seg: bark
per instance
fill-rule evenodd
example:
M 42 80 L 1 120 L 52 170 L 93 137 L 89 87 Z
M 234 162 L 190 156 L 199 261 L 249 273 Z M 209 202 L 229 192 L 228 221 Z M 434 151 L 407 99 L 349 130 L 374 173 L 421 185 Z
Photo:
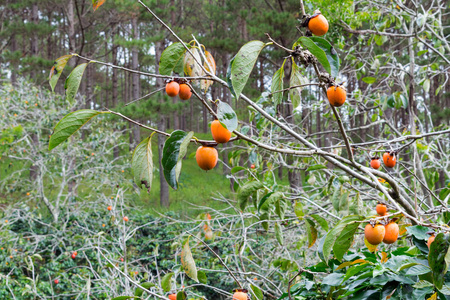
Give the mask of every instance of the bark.
M 69 44 L 69 53 L 75 52 L 76 50 L 75 29 L 75 19 L 74 4 L 74 0 L 69 0 L 68 4 L 67 5 L 67 13 L 66 11 L 67 17 L 67 22 L 68 28 L 67 28 Z M 69 66 L 74 67 L 75 65 L 75 61 L 76 60 L 72 59 L 68 62 Z
M 170 204 L 169 199 L 169 188 L 168 184 L 165 179 L 161 160 L 162 162 L 163 149 L 165 141 L 165 137 L 161 135 L 158 135 L 158 152 L 159 158 L 160 192 L 160 205 L 163 207 L 169 207 Z M 160 41 L 155 43 L 155 67 L 157 74 L 159 71 L 159 66 L 158 62 L 160 61 L 161 54 L 164 49 L 164 42 Z M 165 122 L 164 115 L 160 112 L 160 118 L 158 122 L 158 129 L 165 132 Z M 163 86 L 163 80 L 158 78 L 156 81 L 156 89 L 157 89 Z M 163 98 L 161 98 L 160 102 L 164 102 Z
M 33 34 L 31 40 L 31 55 L 35 58 L 38 54 L 38 36 L 37 34 Z M 39 15 L 38 6 L 36 2 L 32 4 L 31 15 L 31 22 L 35 24 L 38 24 L 39 20 Z M 35 80 L 35 77 L 36 73 L 34 68 L 32 68 L 30 74 L 31 78 Z
M 140 97 L 139 74 L 132 74 L 132 99 L 137 99 Z M 139 70 L 139 50 L 137 46 L 132 47 L 132 70 Z M 135 40 L 139 39 L 139 33 L 138 20 L 136 14 L 132 19 L 133 39 Z M 137 145 L 140 141 L 140 127 L 137 125 L 133 125 L 133 134 L 134 144 Z

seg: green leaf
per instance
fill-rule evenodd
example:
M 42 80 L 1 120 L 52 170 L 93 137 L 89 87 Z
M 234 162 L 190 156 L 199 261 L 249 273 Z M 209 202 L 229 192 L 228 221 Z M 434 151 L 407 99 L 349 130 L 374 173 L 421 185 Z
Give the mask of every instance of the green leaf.
M 260 52 L 265 47 L 265 43 L 258 41 L 251 41 L 242 46 L 241 48 L 238 53 L 237 53 L 231 66 L 231 80 L 232 86 L 234 90 L 236 98 L 239 98 L 241 93 L 245 86 L 256 62 Z
M 238 172 L 243 170 L 247 170 L 247 168 L 240 166 L 236 166 L 235 168 L 234 166 L 231 170 L 231 174 L 234 174 Z
M 376 78 L 374 77 L 366 77 L 362 78 L 362 81 L 368 84 L 372 84 L 376 82 Z
M 252 284 L 250 284 L 251 290 L 252 293 L 254 297 L 258 300 L 263 300 L 263 294 L 261 290 L 256 286 Z
M 180 63 L 182 61 L 186 51 L 186 49 L 183 44 L 179 42 L 175 42 L 169 46 L 162 52 L 159 64 L 159 73 L 162 75 L 166 75 L 170 76 L 174 72 L 179 73 L 183 72 L 180 70 L 176 70 L 176 68 Z
M 207 284 L 208 280 L 206 275 L 205 272 L 204 272 L 200 270 L 199 269 L 197 273 L 199 282 L 203 284 Z
M 327 167 L 323 165 L 322 165 L 318 164 L 320 165 L 316 165 L 309 167 L 308 167 L 306 171 L 308 172 L 309 171 L 324 169 L 328 168 Z
M 93 8 L 94 11 L 96 11 L 100 6 L 104 4 L 105 0 L 92 0 Z
M 302 220 L 305 214 L 303 210 L 303 205 L 300 201 L 296 201 L 294 205 L 294 212 L 296 216 L 297 216 L 299 220 Z
M 420 280 L 415 284 L 412 286 L 417 289 L 421 289 L 426 287 L 430 287 L 434 285 L 433 284 L 425 280 Z
M 406 227 L 407 232 L 412 235 L 416 238 L 420 240 L 428 240 L 429 236 L 427 233 L 428 232 L 431 230 L 427 227 L 417 225 L 415 226 L 410 226 Z
M 428 259 L 429 265 L 432 271 L 433 280 L 436 287 L 439 289 L 443 288 L 445 274 L 447 273 L 449 262 L 450 264 L 450 253 L 449 249 L 450 243 L 450 235 L 439 233 L 436 237 L 434 241 L 430 246 L 430 250 L 428 255 Z
M 176 191 L 178 187 L 178 181 L 181 170 L 182 164 L 182 159 L 185 155 L 190 141 L 194 134 L 192 131 L 188 133 L 181 130 L 176 130 L 171 133 L 169 138 L 165 142 L 163 150 L 162 164 L 164 172 L 164 176 L 168 184 Z
M 231 72 L 232 66 L 236 57 L 236 54 L 230 61 L 230 62 L 227 69 L 226 79 L 228 87 L 229 88 L 232 95 L 237 99 L 236 93 L 233 87 L 232 79 L 232 74 Z
M 276 92 L 283 90 L 284 69 L 284 62 L 280 69 L 277 70 L 274 74 L 272 78 L 271 91 L 273 99 L 274 103 L 275 106 L 280 104 L 282 101 L 283 92 Z
M 325 238 L 323 248 L 323 253 L 325 262 L 328 262 L 328 258 L 331 253 L 331 251 L 337 239 L 340 237 L 341 233 L 346 226 L 356 221 L 360 221 L 364 219 L 364 217 L 356 215 L 349 215 L 340 220 L 328 233 Z
M 179 291 L 177 294 L 177 295 L 176 299 L 179 300 L 185 300 L 187 297 L 185 292 L 183 291 Z
M 423 83 L 423 88 L 426 93 L 428 93 L 430 88 L 430 79 L 425 79 Z
M 79 88 L 83 74 L 88 64 L 89 63 L 83 63 L 74 68 L 67 78 L 65 83 L 66 95 L 66 100 L 70 103 L 72 103 Z
M 195 262 L 193 258 L 191 250 L 189 246 L 189 236 L 188 238 L 183 246 L 183 248 L 181 252 L 181 264 L 183 267 L 184 271 L 188 277 L 189 276 L 192 279 L 198 283 L 199 281 L 197 275 L 197 270 Z
M 352 244 L 354 237 L 354 235 L 359 226 L 360 223 L 352 223 L 345 226 L 337 238 L 333 246 L 333 248 L 334 256 L 341 262 L 344 255 L 349 249 Z
M 52 91 L 54 91 L 54 89 L 68 61 L 73 55 L 64 55 L 55 60 L 54 64 L 50 72 L 49 81 Z
M 153 158 L 151 144 L 151 136 L 143 140 L 136 148 L 133 153 L 131 165 L 134 176 L 134 180 L 137 186 L 140 187 L 144 184 L 148 192 L 150 192 L 152 183 L 153 175 Z
M 100 114 L 107 113 L 109 112 L 101 112 L 93 110 L 87 109 L 79 110 L 68 114 L 62 119 L 56 125 L 50 138 L 49 145 L 49 150 L 53 149 L 66 140 L 77 131 L 90 120 L 94 117 Z
M 315 214 L 309 216 L 311 217 L 326 231 L 330 230 L 329 229 L 328 225 L 328 221 L 324 218 L 319 215 Z
M 151 282 L 147 282 L 139 284 L 144 288 L 146 289 L 150 289 L 150 288 L 155 286 L 155 284 Z M 144 291 L 144 290 L 140 289 L 142 288 L 137 288 L 135 291 L 135 296 L 141 297 Z
M 275 213 L 279 216 L 281 220 L 284 220 L 285 216 L 285 214 L 287 207 L 287 203 L 285 199 L 280 199 L 276 202 L 275 209 Z
M 161 286 L 164 292 L 169 292 L 171 289 L 171 280 L 174 275 L 174 273 L 173 272 L 165 274 L 161 280 Z
M 301 74 L 301 71 L 297 64 L 293 61 L 292 62 L 292 68 L 289 86 L 291 89 L 289 90 L 290 96 L 291 101 L 293 106 L 293 109 L 297 108 L 301 103 L 301 95 L 302 89 L 301 87 L 293 88 L 291 87 L 307 84 L 309 81 L 306 77 Z
M 304 36 L 303 36 L 298 39 L 298 41 L 301 45 L 307 49 L 317 58 L 319 62 L 324 68 L 327 72 L 331 74 L 331 67 L 326 54 L 320 47 L 309 38 Z
M 276 238 L 280 245 L 283 245 L 283 235 L 281 227 L 279 224 L 280 223 L 275 223 L 275 226 L 274 226 Z
M 235 131 L 238 126 L 238 121 L 237 116 L 233 109 L 225 102 L 220 101 L 218 102 L 217 111 L 217 115 L 218 119 L 222 125 L 223 125 L 230 131 Z
M 309 37 L 315 44 L 325 52 L 327 58 L 331 68 L 329 73 L 334 78 L 338 76 L 340 65 L 340 61 L 339 57 L 337 53 L 333 47 L 328 41 L 323 38 L 319 37 L 316 37 L 312 36 L 314 37 Z
M 305 224 L 307 233 L 308 241 L 308 248 L 312 247 L 315 243 L 317 239 L 318 233 L 317 235 L 317 230 L 315 227 L 315 223 L 311 220 L 307 218 L 305 218 Z
M 260 221 L 262 222 L 261 224 L 263 228 L 267 231 L 269 230 L 269 224 L 270 223 L 266 222 L 270 220 L 270 216 L 269 213 L 265 212 L 266 213 L 262 213 L 259 217 Z
M 242 211 L 244 211 L 247 205 L 249 197 L 256 191 L 259 189 L 263 188 L 263 184 L 261 182 L 257 181 L 252 181 L 248 182 L 239 188 L 238 195 L 237 195 L 239 207 L 240 207 Z
M 267 194 L 260 200 L 260 201 L 258 205 L 258 211 L 262 210 L 265 211 L 269 211 L 273 204 L 274 203 L 276 203 L 276 201 L 283 197 L 283 193 L 281 192 L 272 192 Z
M 347 191 L 341 195 L 339 203 L 339 211 L 348 211 L 349 207 L 349 192 Z

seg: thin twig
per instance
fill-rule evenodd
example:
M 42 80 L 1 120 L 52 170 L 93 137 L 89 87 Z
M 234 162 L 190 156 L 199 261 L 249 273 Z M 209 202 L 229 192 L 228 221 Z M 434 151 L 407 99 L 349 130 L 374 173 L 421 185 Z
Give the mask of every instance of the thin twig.
M 160 91 L 165 89 L 165 87 L 163 87 L 161 88 L 156 90 L 144 96 L 137 99 L 133 100 L 130 102 L 124 105 L 127 106 L 133 103 L 146 98 Z
M 218 254 L 217 254 L 210 248 L 208 244 L 207 244 L 202 240 L 195 236 L 191 234 L 189 235 L 193 237 L 196 239 L 201 242 L 204 246 L 206 246 L 209 251 L 217 258 L 218 258 L 222 265 L 226 268 L 228 272 L 233 278 L 238 285 L 241 290 L 243 287 L 242 285 L 234 275 L 231 271 Z

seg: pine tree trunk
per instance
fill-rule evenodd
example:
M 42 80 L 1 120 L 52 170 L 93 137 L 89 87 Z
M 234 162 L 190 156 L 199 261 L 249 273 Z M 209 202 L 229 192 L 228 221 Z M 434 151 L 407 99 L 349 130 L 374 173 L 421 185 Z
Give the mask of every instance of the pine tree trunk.
M 37 34 L 33 34 L 31 38 L 31 56 L 36 57 L 38 53 L 38 38 Z M 36 2 L 32 4 L 32 8 L 31 13 L 32 11 L 31 18 L 31 22 L 35 24 L 38 24 L 39 20 L 39 13 L 37 4 Z M 34 66 L 31 70 L 30 75 L 32 79 L 32 80 L 36 81 L 35 75 L 36 75 L 35 67 Z
M 132 75 L 132 99 L 138 99 L 140 96 L 139 75 L 134 73 Z M 139 70 L 139 50 L 137 46 L 133 46 L 132 51 L 132 70 Z M 139 39 L 139 35 L 138 20 L 136 15 L 132 19 L 133 39 L 135 40 Z M 140 141 L 140 127 L 137 125 L 133 125 L 133 129 L 134 143 L 136 146 Z

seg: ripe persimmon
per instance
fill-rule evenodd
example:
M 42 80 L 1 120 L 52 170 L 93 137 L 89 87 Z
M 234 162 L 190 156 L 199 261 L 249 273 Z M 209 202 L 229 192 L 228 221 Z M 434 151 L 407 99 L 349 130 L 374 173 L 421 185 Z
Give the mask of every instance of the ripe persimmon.
M 387 208 L 385 204 L 381 203 L 380 203 L 376 205 L 376 212 L 381 216 L 382 216 L 386 215 L 387 211 Z
M 384 243 L 387 244 L 392 244 L 396 242 L 398 238 L 399 232 L 399 228 L 398 224 L 394 222 L 390 222 L 389 224 L 385 225 L 385 234 L 383 240 Z
M 167 84 L 165 89 L 168 96 L 173 97 L 177 96 L 180 90 L 180 86 L 177 82 L 173 81 Z
M 173 294 L 168 295 L 168 298 L 171 300 L 176 300 L 177 299 L 177 295 L 175 293 Z
M 231 137 L 231 133 L 227 128 L 223 127 L 219 120 L 214 120 L 211 124 L 211 132 L 214 140 L 218 143 L 225 143 L 229 141 Z
M 340 86 L 330 86 L 327 90 L 327 97 L 331 105 L 335 107 L 339 107 L 343 105 L 345 103 L 346 97 L 346 89 Z
M 216 166 L 218 159 L 218 153 L 216 149 L 212 147 L 202 146 L 201 146 L 197 149 L 196 154 L 196 161 L 200 168 L 207 171 L 212 169 Z
M 365 237 L 369 243 L 373 245 L 377 245 L 381 243 L 382 242 L 385 235 L 385 228 L 382 224 L 377 224 L 373 227 L 371 223 L 367 224 L 364 231 L 365 235 Z
M 253 164 L 252 163 L 250 167 L 252 168 L 250 169 L 255 169 L 255 165 Z
M 124 216 L 123 219 L 126 223 L 127 222 L 129 221 L 129 218 L 126 216 Z
M 112 210 L 112 206 L 108 206 L 107 209 L 109 211 L 111 211 Z
M 328 32 L 329 26 L 327 19 L 319 12 L 317 14 L 310 19 L 308 24 L 308 28 L 314 35 L 318 36 L 322 36 Z
M 233 300 L 247 300 L 248 298 L 247 293 L 242 292 L 238 291 L 236 291 L 233 295 Z
M 371 163 L 370 161 L 370 166 L 374 169 L 379 169 L 381 165 L 380 159 L 378 157 L 376 158 L 372 158 Z
M 427 245 L 430 250 L 431 243 L 432 244 L 434 242 L 435 238 L 435 234 L 432 234 L 429 238 L 427 242 Z
M 386 167 L 393 168 L 395 166 L 396 162 L 396 157 L 394 152 L 385 152 L 383 155 L 383 161 Z
M 190 87 L 186 84 L 180 84 L 179 87 L 179 95 L 180 99 L 185 100 L 187 100 L 191 98 L 192 94 Z

